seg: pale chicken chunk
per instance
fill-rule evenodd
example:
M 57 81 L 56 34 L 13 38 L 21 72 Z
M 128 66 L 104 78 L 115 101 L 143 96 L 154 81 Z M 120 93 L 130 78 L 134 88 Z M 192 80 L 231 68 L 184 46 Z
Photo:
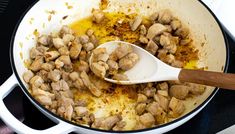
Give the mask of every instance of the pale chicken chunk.
M 170 108 L 169 114 L 171 117 L 175 117 L 174 118 L 179 116 L 185 111 L 185 107 L 182 101 L 177 99 L 174 97 L 172 97 L 169 104 L 169 110 Z
M 151 127 L 155 124 L 155 120 L 153 115 L 150 113 L 146 113 L 142 115 L 139 117 L 140 122 L 145 126 L 147 127 Z
M 167 28 L 163 25 L 159 23 L 157 23 L 153 24 L 153 25 L 149 27 L 147 34 L 147 38 L 152 39 L 156 36 L 161 34 L 167 30 Z
M 137 29 L 140 25 L 142 21 L 142 17 L 140 16 L 136 16 L 133 21 L 130 22 L 130 26 L 132 31 L 136 31 Z
M 130 69 L 135 66 L 135 65 L 138 61 L 139 60 L 139 56 L 135 53 L 130 53 L 124 57 L 123 58 L 119 60 L 119 66 L 121 69 L 126 71 Z
M 158 46 L 154 41 L 150 40 L 145 48 L 145 49 L 153 55 L 155 55 L 158 49 Z
M 178 99 L 185 99 L 188 95 L 189 91 L 189 87 L 188 86 L 180 85 L 174 85 L 172 86 L 171 86 L 169 91 L 170 95 Z
M 100 23 L 104 20 L 105 16 L 103 12 L 101 10 L 95 9 L 94 11 L 93 9 L 92 15 L 93 13 L 93 17 L 92 18 L 95 23 Z
M 29 83 L 30 79 L 34 76 L 34 73 L 30 70 L 29 70 L 23 74 L 23 78 L 26 83 Z

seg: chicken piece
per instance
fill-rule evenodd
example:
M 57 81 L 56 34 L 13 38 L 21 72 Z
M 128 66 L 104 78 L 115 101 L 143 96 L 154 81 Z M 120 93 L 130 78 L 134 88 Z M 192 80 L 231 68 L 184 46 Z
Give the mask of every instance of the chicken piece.
M 152 23 L 153 23 L 157 22 L 155 21 L 158 20 L 159 13 L 158 12 L 154 12 L 151 16 L 150 14 L 150 17 L 149 17 Z
M 52 40 L 54 47 L 58 49 L 64 46 L 65 46 L 65 45 L 62 39 L 57 37 L 58 38 L 53 38 Z
M 163 107 L 163 110 L 167 112 L 168 110 L 169 100 L 165 97 L 162 95 L 158 93 L 159 94 L 155 94 L 154 96 L 154 100 L 159 104 L 162 109 Z
M 172 20 L 170 24 L 172 28 L 174 30 L 175 30 L 179 29 L 181 26 L 181 22 L 178 20 L 173 20 L 173 22 Z
M 128 79 L 128 77 L 124 74 L 114 74 L 112 78 L 112 79 L 120 81 L 127 81 Z
M 143 94 L 138 94 L 137 100 L 137 104 L 138 103 L 146 102 L 148 98 Z
M 162 10 L 159 12 L 158 21 L 163 24 L 168 24 L 172 21 L 173 17 L 170 11 L 171 10 L 165 9 L 167 10 Z
M 69 78 L 73 81 L 77 81 L 75 80 L 79 79 L 79 74 L 77 72 L 73 72 L 69 74 Z
M 39 57 L 39 58 L 34 60 L 30 66 L 29 69 L 35 72 L 39 71 L 41 68 L 41 66 L 44 62 L 43 57 Z
M 46 96 L 52 98 L 50 99 L 55 99 L 55 94 L 53 94 L 47 91 L 45 91 L 39 88 L 34 88 L 32 92 L 32 95 L 35 96 Z
M 146 103 L 141 103 L 137 104 L 137 106 L 135 108 L 136 114 L 138 115 L 142 115 L 145 110 L 146 106 Z
M 103 90 L 109 90 L 111 88 L 112 84 L 108 82 L 104 81 L 106 80 L 101 79 L 98 77 L 94 75 L 91 75 L 90 78 L 90 80 L 98 89 Z
M 45 106 L 48 106 L 52 104 L 52 101 L 50 97 L 41 95 L 39 96 L 35 96 L 35 99 L 41 104 Z
M 169 104 L 169 110 L 170 108 L 169 115 L 174 118 L 175 118 L 179 116 L 185 111 L 185 107 L 182 101 L 177 99 L 174 97 L 172 97 Z
M 62 47 L 59 49 L 58 50 L 61 56 L 62 55 L 69 55 L 69 51 L 67 47 L 65 46 L 63 47 Z
M 143 37 L 144 36 L 147 34 L 147 30 L 145 26 L 146 25 L 141 25 L 140 28 L 140 33 Z
M 189 38 L 185 38 L 185 39 L 180 40 L 180 45 L 186 46 L 184 45 L 189 45 L 193 40 Z
M 51 85 L 51 86 L 53 90 L 58 91 L 63 90 L 64 91 L 69 90 L 69 87 L 66 81 L 62 80 L 59 81 L 50 83 L 52 84 Z
M 82 107 L 86 107 L 87 105 L 87 101 L 83 100 L 79 100 L 75 101 L 75 104 L 73 105 L 80 107 L 78 106 Z
M 41 69 L 48 71 L 48 72 L 54 69 L 55 67 L 56 66 L 52 63 L 50 63 L 46 62 L 48 63 L 44 63 L 41 65 Z
M 29 70 L 23 74 L 23 78 L 26 83 L 29 83 L 30 79 L 34 76 L 34 73 L 30 70 Z
M 148 104 L 146 108 L 146 110 L 154 116 L 158 115 L 157 114 L 157 112 L 160 106 L 157 102 L 153 102 L 149 104 Z
M 44 53 L 49 50 L 49 48 L 42 45 L 37 45 L 36 48 L 39 52 Z
M 167 82 L 164 82 L 157 84 L 157 89 L 162 90 L 168 91 L 168 87 L 169 89 Z
M 80 60 L 77 64 L 76 62 L 76 66 L 75 70 L 80 72 L 85 71 L 87 74 L 89 71 L 89 64 L 86 62 L 82 60 Z
M 90 38 L 90 42 L 92 43 L 96 46 L 98 46 L 99 41 L 96 37 L 95 35 L 91 35 Z
M 48 76 L 48 72 L 44 70 L 41 70 L 35 74 L 39 76 L 45 81 L 43 82 L 48 82 L 49 81 Z
M 69 105 L 65 107 L 65 109 L 64 118 L 70 121 L 71 121 L 72 116 L 73 112 L 73 108 L 72 105 Z
M 89 37 L 87 35 L 83 35 L 79 37 L 80 42 L 81 44 L 85 44 L 89 42 Z
M 160 59 L 163 61 L 169 64 L 173 63 L 175 60 L 175 56 L 172 54 L 167 54 L 165 58 L 164 59 Z
M 80 76 L 84 84 L 90 91 L 94 96 L 99 97 L 102 93 L 99 89 L 94 86 L 94 84 L 92 84 L 86 72 L 84 71 L 82 72 L 81 72 Z
M 130 22 L 130 26 L 132 31 L 136 31 L 137 29 L 140 25 L 142 21 L 142 17 L 140 16 L 136 16 L 133 21 Z
M 72 34 L 64 34 L 62 39 L 65 45 L 68 45 L 68 43 L 73 41 L 75 38 Z
M 133 50 L 132 46 L 124 44 L 122 44 L 120 43 L 118 47 L 110 54 L 113 55 L 114 55 L 118 58 L 116 59 L 121 59 L 122 58 L 133 51 Z M 116 61 L 115 59 L 114 61 Z
M 118 63 L 117 62 L 112 60 L 108 60 L 107 63 L 109 67 L 109 71 L 117 71 L 119 67 L 118 68 Z
M 175 31 L 175 35 L 182 37 L 180 38 L 184 38 L 188 37 L 189 33 L 189 29 L 185 27 L 181 27 L 179 28 Z
M 51 89 L 50 85 L 45 83 L 44 83 L 39 87 L 43 90 L 46 91 L 50 91 Z
M 75 42 L 72 42 L 72 44 L 70 48 L 69 54 L 72 59 L 77 59 L 81 51 L 82 47 L 82 45 L 77 43 L 78 42 L 73 41 Z
M 163 48 L 168 50 L 170 53 L 174 54 L 176 52 L 177 48 L 176 44 L 179 42 L 177 42 L 178 38 L 175 38 L 169 35 L 161 35 L 160 38 L 160 43 L 163 47 Z
M 168 97 L 169 96 L 168 91 L 169 90 L 157 90 L 157 93 L 163 96 Z
M 167 118 L 167 113 L 165 112 L 164 111 L 160 106 L 157 111 L 157 113 L 155 117 L 156 123 L 157 124 L 161 124 L 165 123 L 165 121 Z
M 58 69 L 62 68 L 64 65 L 64 64 L 61 60 L 57 59 L 55 61 L 55 67 Z
M 98 23 L 98 24 L 102 22 L 103 21 L 105 17 L 104 13 L 100 10 L 99 9 L 95 9 L 94 11 L 93 9 L 92 15 L 93 13 L 92 20 L 93 18 L 93 22 Z
M 48 74 L 48 78 L 53 81 L 55 82 L 60 80 L 61 76 L 61 72 L 59 70 L 55 69 L 55 70 L 49 72 Z
M 145 49 L 153 55 L 155 55 L 158 49 L 158 46 L 154 41 L 150 40 L 145 48 Z
M 115 131 L 119 131 L 124 130 L 122 129 L 126 126 L 126 122 L 124 121 L 120 121 L 116 123 L 116 125 L 111 129 Z
M 30 49 L 30 58 L 33 59 L 34 59 L 43 55 L 41 52 L 34 47 Z
M 85 87 L 85 86 L 82 79 L 80 78 L 78 78 L 73 84 L 76 88 L 80 89 L 84 89 Z
M 101 61 L 106 62 L 109 58 L 109 54 L 105 53 L 103 54 L 101 54 L 97 55 L 97 61 Z
M 73 34 L 74 33 L 72 29 L 66 25 L 63 25 L 60 31 L 60 34 Z
M 48 36 L 46 35 L 42 35 L 38 38 L 38 42 L 43 45 L 45 46 L 49 45 L 49 43 Z
M 170 95 L 178 99 L 182 99 L 181 100 L 185 99 L 188 95 L 189 91 L 189 87 L 188 86 L 180 85 L 174 85 L 172 86 L 171 86 L 169 91 Z
M 148 42 L 148 38 L 144 37 L 146 36 L 140 35 L 139 41 L 144 44 L 147 44 Z
M 147 34 L 147 38 L 151 40 L 152 39 L 156 36 L 161 34 L 167 30 L 167 28 L 163 25 L 159 23 L 157 23 L 153 24 L 153 25 L 149 27 Z
M 59 58 L 60 53 L 57 51 L 48 51 L 50 52 L 45 52 L 44 55 L 44 57 L 47 62 L 50 61 L 51 61 L 57 58 L 58 56 Z
M 193 94 L 194 95 L 200 95 L 204 93 L 206 89 L 206 87 L 202 85 L 191 83 L 186 83 L 187 86 L 189 86 L 189 92 Z
M 129 53 L 129 54 L 119 60 L 119 64 L 118 64 L 121 69 L 126 71 L 132 68 L 133 66 L 134 68 L 134 65 L 138 62 L 139 58 L 139 56 L 135 53 Z
M 79 107 L 75 107 L 74 109 L 76 113 L 77 116 L 82 117 L 88 114 L 88 111 L 86 107 L 78 106 Z
M 142 115 L 139 117 L 140 122 L 145 126 L 148 127 L 152 127 L 154 125 L 155 121 L 155 120 L 152 114 L 150 113 L 146 113 Z
M 40 76 L 36 75 L 35 76 L 31 78 L 29 82 L 32 86 L 36 87 L 40 87 L 44 82 L 44 81 Z
M 183 68 L 184 64 L 183 62 L 178 60 L 174 60 L 171 64 L 171 66 L 179 68 Z
M 70 65 L 71 63 L 70 57 L 67 55 L 63 55 L 58 58 L 62 63 L 63 61 L 64 65 Z
M 105 67 L 101 65 L 96 62 L 97 63 L 92 63 L 90 67 L 90 68 L 95 75 L 101 78 L 104 78 L 106 74 L 106 68 Z
M 83 45 L 83 47 L 87 52 L 88 52 L 92 50 L 93 48 L 94 50 L 94 44 L 90 42 L 86 43 Z
M 100 129 L 101 128 L 102 129 L 109 130 L 113 128 L 117 122 L 121 121 L 122 119 L 123 118 L 119 115 L 112 115 L 114 116 L 110 116 L 106 118 L 102 121 Z
M 143 93 L 148 97 L 153 97 L 156 91 L 156 88 L 152 87 L 148 87 L 144 88 L 144 89 Z

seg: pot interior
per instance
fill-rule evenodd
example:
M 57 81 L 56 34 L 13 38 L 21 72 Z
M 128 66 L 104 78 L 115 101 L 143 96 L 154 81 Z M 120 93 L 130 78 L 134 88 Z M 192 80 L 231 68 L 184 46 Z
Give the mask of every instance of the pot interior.
M 199 57 L 198 67 L 205 67 L 212 71 L 217 71 L 219 72 L 224 71 L 224 67 L 226 62 L 226 46 L 223 34 L 218 24 L 211 14 L 199 1 L 195 0 L 188 1 L 182 0 L 134 0 L 110 0 L 106 10 L 104 11 L 111 12 L 116 12 L 121 11 L 127 14 L 136 13 L 144 16 L 148 16 L 154 12 L 164 9 L 170 9 L 174 16 L 178 17 L 190 30 L 196 46 L 199 50 Z M 15 35 L 13 45 L 13 62 L 15 66 L 17 74 L 24 85 L 21 85 L 27 88 L 27 84 L 23 81 L 22 76 L 27 69 L 26 67 L 28 63 L 27 59 L 29 59 L 29 50 L 36 44 L 36 36 L 39 34 L 49 34 L 51 31 L 56 32 L 60 29 L 62 25 L 71 24 L 73 21 L 78 20 L 91 15 L 92 8 L 99 8 L 100 0 L 58 0 L 56 1 L 40 0 L 29 10 L 20 23 Z M 205 93 L 196 99 L 188 99 L 186 103 L 187 110 L 185 114 L 191 111 L 197 107 L 209 97 L 213 91 L 215 87 L 208 87 Z

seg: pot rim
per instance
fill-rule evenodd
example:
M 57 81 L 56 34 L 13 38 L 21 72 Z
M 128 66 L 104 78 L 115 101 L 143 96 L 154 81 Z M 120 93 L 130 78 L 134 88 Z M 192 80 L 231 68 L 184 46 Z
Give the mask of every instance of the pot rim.
M 89 127 L 74 123 L 65 119 L 50 111 L 43 106 L 30 94 L 28 90 L 25 86 L 21 80 L 19 75 L 17 72 L 16 67 L 14 61 L 13 51 L 15 36 L 18 28 L 22 20 L 31 8 L 39 1 L 35 1 L 34 3 L 29 6 L 21 16 L 17 23 L 16 24 L 13 33 L 11 37 L 9 53 L 10 55 L 10 59 L 11 67 L 18 81 L 21 88 L 29 99 L 30 99 L 41 108 L 48 113 L 49 113 L 49 115 L 59 119 L 65 122 L 73 125 L 77 127 L 80 127 L 86 129 L 100 132 L 117 133 L 128 133 L 145 132 L 156 129 L 165 127 L 176 123 L 183 119 L 187 118 L 188 117 L 192 114 L 197 111 L 205 105 L 209 100 L 213 98 L 213 97 L 219 89 L 219 88 L 216 87 L 209 97 L 205 100 L 197 107 L 193 110 L 182 116 L 174 120 L 167 123 L 150 128 L 143 129 L 139 130 L 131 130 L 121 131 L 103 130 Z M 230 50 L 228 42 L 224 29 L 223 29 L 221 24 L 218 19 L 215 15 L 209 8 L 209 7 L 200 0 L 197 1 L 202 4 L 209 12 L 211 14 L 218 25 L 223 36 L 225 45 L 226 47 L 226 61 L 224 67 L 224 71 L 222 72 L 227 72 L 228 70 L 229 61 L 230 57 L 229 52 L 230 54 Z

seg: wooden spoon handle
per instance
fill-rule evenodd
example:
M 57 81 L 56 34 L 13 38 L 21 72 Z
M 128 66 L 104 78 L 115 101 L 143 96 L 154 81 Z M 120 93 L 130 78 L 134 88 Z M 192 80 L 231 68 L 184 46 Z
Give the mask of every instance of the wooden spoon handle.
M 200 84 L 211 86 L 220 87 L 222 88 L 235 90 L 235 74 L 224 73 L 216 72 L 206 71 L 198 70 L 194 70 L 182 69 L 180 72 L 178 77 L 180 81 L 184 82 L 188 82 Z

